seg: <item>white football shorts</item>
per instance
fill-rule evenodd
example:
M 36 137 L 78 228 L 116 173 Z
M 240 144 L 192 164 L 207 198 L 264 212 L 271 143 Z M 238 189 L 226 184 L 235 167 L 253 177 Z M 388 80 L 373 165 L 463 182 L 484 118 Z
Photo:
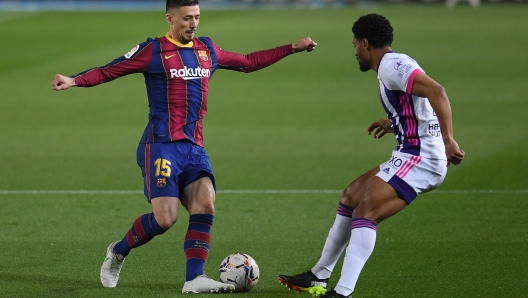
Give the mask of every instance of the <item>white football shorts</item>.
M 376 175 L 391 185 L 405 200 L 409 204 L 420 194 L 430 191 L 438 187 L 444 181 L 447 171 L 447 160 L 439 159 L 431 159 L 420 156 L 413 155 L 397 151 L 393 151 L 392 156 L 388 161 L 380 165 L 380 171 Z

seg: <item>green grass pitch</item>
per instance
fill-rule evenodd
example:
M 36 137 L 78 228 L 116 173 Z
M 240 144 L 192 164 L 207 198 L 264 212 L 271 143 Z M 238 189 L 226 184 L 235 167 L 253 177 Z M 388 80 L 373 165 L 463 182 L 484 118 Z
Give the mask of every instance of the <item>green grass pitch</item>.
M 528 181 L 525 174 L 528 167 L 527 93 L 528 5 L 484 5 L 477 9 L 462 4 L 451 10 L 442 5 L 360 5 L 337 9 L 203 11 L 198 35 L 208 35 L 224 49 L 245 53 L 289 43 L 310 35 L 319 44 L 315 52 L 292 55 L 271 67 L 252 74 L 218 71 L 210 82 L 209 111 L 204 121 L 205 146 L 211 158 L 219 189 L 211 251 L 205 272 L 216 279 L 220 260 L 233 251 L 243 251 L 254 257 L 261 268 L 261 280 L 250 293 L 232 294 L 225 297 L 302 297 L 277 284 L 277 275 L 302 272 L 316 263 L 335 214 L 340 190 L 360 174 L 387 160 L 396 142 L 391 135 L 376 141 L 366 133 L 369 122 L 385 117 L 378 98 L 375 72 L 360 73 L 353 52 L 351 26 L 359 16 L 373 11 L 387 16 L 395 29 L 394 50 L 414 57 L 427 73 L 446 88 L 453 110 L 455 138 L 468 155 L 462 166 L 449 168 L 447 179 L 439 189 L 422 196 L 402 212 L 378 226 L 377 245 L 358 282 L 354 297 L 526 297 L 528 292 Z M 103 289 L 98 277 L 107 244 L 122 237 L 136 217 L 151 210 L 142 193 L 141 173 L 135 162 L 135 148 L 146 124 L 148 110 L 142 75 L 133 75 L 93 88 L 53 92 L 50 81 L 55 73 L 71 75 L 91 67 L 106 64 L 147 38 L 164 35 L 168 29 L 163 12 L 52 13 L 26 13 L 0 12 L 0 297 L 179 297 L 184 280 L 183 240 L 188 217 L 182 208 L 178 222 L 168 233 L 133 251 L 125 263 L 117 289 Z M 292 193 L 287 190 L 331 190 L 327 192 Z M 341 260 L 329 285 L 336 285 Z M 231 190 L 253 190 L 234 194 Z M 125 190 L 131 193 L 100 192 Z

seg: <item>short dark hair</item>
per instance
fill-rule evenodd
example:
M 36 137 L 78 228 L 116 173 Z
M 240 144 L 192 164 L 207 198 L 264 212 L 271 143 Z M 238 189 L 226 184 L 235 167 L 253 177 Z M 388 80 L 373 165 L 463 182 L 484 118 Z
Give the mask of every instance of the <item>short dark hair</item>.
M 178 8 L 184 6 L 192 6 L 199 5 L 199 0 L 167 0 L 166 3 L 166 12 L 173 8 Z
M 383 16 L 376 14 L 368 14 L 361 17 L 353 24 L 352 31 L 356 39 L 360 40 L 364 38 L 375 48 L 380 48 L 386 46 L 391 46 L 393 39 L 393 29 L 389 21 Z

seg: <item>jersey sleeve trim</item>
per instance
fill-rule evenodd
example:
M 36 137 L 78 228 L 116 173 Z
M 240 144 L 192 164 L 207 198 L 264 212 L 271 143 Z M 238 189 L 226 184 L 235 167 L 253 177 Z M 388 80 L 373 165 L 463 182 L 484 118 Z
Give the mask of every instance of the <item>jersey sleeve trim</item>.
M 415 69 L 410 75 L 407 84 L 406 89 L 406 93 L 411 94 L 412 89 L 415 77 L 419 74 L 424 73 L 421 69 L 417 68 L 419 69 Z

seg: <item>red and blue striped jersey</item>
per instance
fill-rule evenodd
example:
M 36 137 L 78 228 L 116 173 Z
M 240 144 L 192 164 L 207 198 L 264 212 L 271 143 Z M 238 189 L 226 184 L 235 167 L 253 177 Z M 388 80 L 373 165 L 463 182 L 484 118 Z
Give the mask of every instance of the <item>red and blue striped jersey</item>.
M 244 72 L 252 72 L 268 66 L 293 53 L 291 44 L 251 53 L 246 55 L 225 51 L 219 47 L 208 37 L 195 38 L 189 44 L 183 45 L 174 40 L 167 34 L 163 37 L 149 39 L 133 48 L 130 52 L 114 60 L 105 66 L 93 68 L 73 76 L 78 87 L 89 87 L 104 83 L 132 73 L 140 73 L 144 75 L 149 105 L 149 121 L 140 143 L 169 142 L 180 140 L 188 140 L 203 147 L 202 122 L 207 110 L 208 83 L 216 69 L 226 69 Z

